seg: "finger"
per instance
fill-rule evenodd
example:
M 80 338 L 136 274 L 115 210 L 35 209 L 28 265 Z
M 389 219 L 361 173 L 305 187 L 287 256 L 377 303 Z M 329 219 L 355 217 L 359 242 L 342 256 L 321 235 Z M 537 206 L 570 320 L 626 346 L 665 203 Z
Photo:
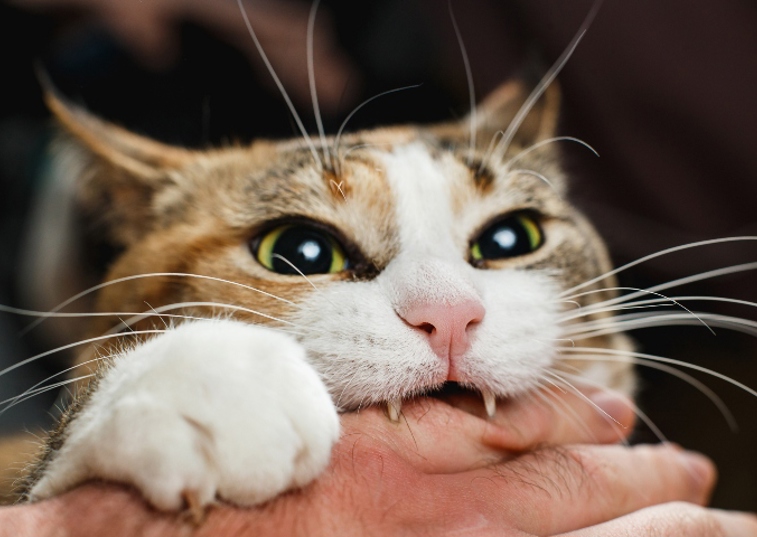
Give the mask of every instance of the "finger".
M 687 536 L 706 537 L 754 537 L 757 533 L 757 517 L 752 513 L 730 512 L 705 508 L 687 503 L 677 502 L 650 507 L 628 515 L 593 527 L 563 535 L 562 537 L 671 537 Z
M 476 480 L 478 489 L 474 492 L 484 498 L 497 497 L 506 520 L 515 520 L 519 529 L 538 535 L 552 535 L 587 527 L 614 519 L 656 504 L 677 501 L 705 504 L 715 482 L 715 471 L 711 462 L 704 457 L 669 445 L 627 447 L 619 446 L 573 446 L 545 449 L 493 467 L 487 476 L 485 469 L 475 471 L 484 479 Z
M 548 391 L 540 392 L 541 396 L 534 394 L 501 405 L 493 421 L 508 431 L 505 437 L 492 435 L 487 440 L 504 449 L 513 450 L 526 450 L 545 444 L 615 443 L 626 438 L 632 431 L 635 419 L 634 402 L 617 392 L 593 390 L 583 393 Z
M 411 472 L 395 463 L 399 457 L 387 455 L 386 451 L 371 455 L 365 444 L 358 443 L 351 452 L 334 454 L 342 475 L 349 475 L 350 483 L 363 482 L 371 484 L 370 503 L 383 506 L 380 512 L 390 509 L 393 520 L 423 520 L 426 526 L 440 520 L 447 526 L 453 523 L 462 531 L 474 528 L 507 528 L 531 535 L 554 535 L 597 525 L 657 504 L 672 502 L 705 503 L 714 483 L 714 468 L 707 459 L 671 446 L 573 446 L 549 448 L 485 468 L 445 475 Z
M 364 434 L 384 441 L 395 452 L 421 471 L 428 473 L 452 473 L 482 467 L 545 444 L 554 443 L 613 443 L 631 432 L 633 421 L 632 403 L 624 398 L 593 391 L 586 396 L 559 392 L 552 396 L 560 399 L 542 399 L 534 397 L 499 403 L 496 415 L 492 419 L 472 411 L 465 411 L 433 398 L 423 398 L 404 401 L 400 422 L 391 422 L 380 408 L 372 407 L 342 416 L 343 440 L 349 446 L 354 439 Z
M 47 536 L 64 537 L 93 537 L 105 535 L 112 537 L 122 537 L 148 534 L 147 527 L 151 530 L 150 535 L 160 535 L 164 537 L 187 535 L 186 524 L 180 517 L 162 514 L 148 507 L 135 491 L 120 486 L 100 483 L 89 483 L 61 495 L 44 501 L 0 508 L 0 537 L 43 537 Z
M 363 451 L 367 449 L 384 453 L 388 451 L 410 465 L 418 472 L 430 474 L 449 474 L 487 466 L 503 459 L 508 454 L 495 443 L 484 440 L 492 434 L 490 429 L 498 427 L 487 421 L 435 399 L 417 399 L 403 403 L 400 419 L 396 422 L 390 420 L 383 409 L 374 406 L 363 409 L 356 413 L 343 414 L 341 418 L 342 428 L 341 438 L 335 449 L 339 452 L 352 452 L 357 445 Z M 499 431 L 498 436 L 507 436 L 506 431 Z

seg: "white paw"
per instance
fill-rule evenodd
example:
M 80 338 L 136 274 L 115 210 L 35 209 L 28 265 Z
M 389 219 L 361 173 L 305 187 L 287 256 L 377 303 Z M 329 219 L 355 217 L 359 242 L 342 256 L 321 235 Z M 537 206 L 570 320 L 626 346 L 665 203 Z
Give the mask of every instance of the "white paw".
M 83 410 L 69 426 L 64 444 L 31 492 L 32 498 L 45 498 L 64 491 L 88 479 L 99 478 L 133 484 L 159 509 L 181 509 L 185 494 L 193 494 L 203 506 L 218 497 L 240 505 L 260 504 L 286 490 L 306 485 L 328 466 L 331 448 L 340 434 L 337 412 L 318 374 L 305 360 L 305 350 L 291 338 L 273 330 L 234 321 L 210 320 L 182 324 L 121 357 L 106 375 Z

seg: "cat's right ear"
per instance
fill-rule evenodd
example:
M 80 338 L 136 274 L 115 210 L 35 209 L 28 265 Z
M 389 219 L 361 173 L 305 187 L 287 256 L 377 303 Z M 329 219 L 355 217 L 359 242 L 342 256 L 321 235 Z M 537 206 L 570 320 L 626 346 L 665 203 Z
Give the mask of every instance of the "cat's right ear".
M 556 135 L 561 103 L 561 92 L 555 80 L 538 96 L 523 81 L 516 79 L 503 84 L 486 97 L 482 103 L 476 108 L 475 123 L 481 144 L 487 144 L 496 136 L 514 126 L 513 141 L 516 145 L 525 148 Z M 466 121 L 473 119 L 469 115 Z
M 85 110 L 69 102 L 48 85 L 45 89 L 45 100 L 63 131 L 54 145 L 56 173 L 73 178 L 77 204 L 82 212 L 96 223 L 107 240 L 117 246 L 127 246 L 144 235 L 153 224 L 155 218 L 154 201 L 157 193 L 167 188 L 178 187 L 177 181 L 181 174 L 175 173 L 194 159 L 194 152 L 167 145 L 133 133 L 96 117 Z
M 507 149 L 510 156 L 526 148 L 556 135 L 560 111 L 561 93 L 555 81 L 537 96 L 527 84 L 518 78 L 502 84 L 490 94 L 470 113 L 463 120 L 436 125 L 433 129 L 439 137 L 457 141 L 459 146 L 463 146 L 469 142 L 471 129 L 475 131 L 475 144 L 483 153 L 490 149 L 512 127 L 512 136 Z M 499 157 L 507 158 L 506 154 Z

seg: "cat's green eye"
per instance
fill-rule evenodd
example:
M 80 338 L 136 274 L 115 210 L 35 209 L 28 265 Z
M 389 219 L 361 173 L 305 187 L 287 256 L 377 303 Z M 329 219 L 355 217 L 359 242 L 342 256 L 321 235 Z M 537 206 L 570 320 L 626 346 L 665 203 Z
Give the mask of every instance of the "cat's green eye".
M 523 212 L 513 214 L 495 222 L 483 231 L 476 241 L 472 243 L 470 250 L 471 259 L 475 262 L 503 259 L 525 255 L 538 249 L 544 243 L 544 236 L 541 228 L 535 217 L 528 213 Z
M 316 228 L 304 225 L 282 225 L 269 231 L 258 240 L 253 243 L 254 254 L 259 263 L 275 273 L 296 275 L 301 274 L 316 274 L 335 273 L 345 270 L 348 266 L 348 262 L 343 250 L 335 238 L 326 232 Z

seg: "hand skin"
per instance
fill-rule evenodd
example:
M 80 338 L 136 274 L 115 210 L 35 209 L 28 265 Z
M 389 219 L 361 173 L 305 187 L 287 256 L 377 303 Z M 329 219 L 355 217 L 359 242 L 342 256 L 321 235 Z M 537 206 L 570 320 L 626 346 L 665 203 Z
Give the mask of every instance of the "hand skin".
M 342 416 L 343 431 L 328 470 L 314 484 L 251 510 L 220 504 L 210 508 L 200 526 L 193 525 L 186 514 L 164 514 L 148 508 L 135 492 L 110 484 L 88 484 L 61 496 L 37 504 L 16 506 L 0 510 L 0 537 L 93 536 L 264 536 L 436 536 L 445 535 L 490 536 L 569 535 L 575 537 L 603 537 L 684 536 L 711 537 L 757 535 L 757 519 L 751 515 L 703 509 L 716 477 L 709 460 L 671 445 L 626 447 L 614 444 L 629 431 L 634 419 L 628 402 L 597 394 L 592 398 L 617 424 L 576 395 L 560 394 L 561 403 L 550 405 L 533 401 L 501 404 L 496 418 L 485 420 L 433 399 L 405 403 L 400 423 L 391 423 L 380 409 L 371 408 Z M 562 447 L 538 447 L 557 444 Z

